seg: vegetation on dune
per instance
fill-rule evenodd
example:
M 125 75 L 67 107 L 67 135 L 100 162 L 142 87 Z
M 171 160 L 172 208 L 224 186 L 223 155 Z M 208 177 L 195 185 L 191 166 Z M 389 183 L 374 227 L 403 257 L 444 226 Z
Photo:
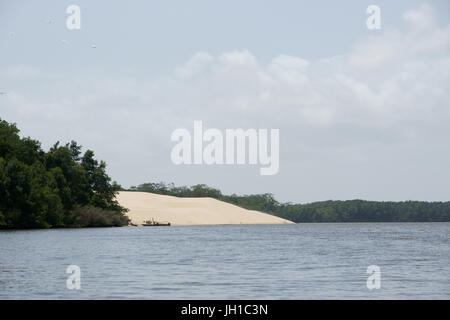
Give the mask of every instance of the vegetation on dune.
M 115 195 L 121 187 L 115 182 L 111 182 L 110 178 L 106 173 L 106 162 L 95 160 L 93 151 L 87 150 L 82 156 L 81 147 L 74 141 L 61 147 L 58 142 L 47 152 L 43 151 L 39 142 L 28 137 L 22 139 L 19 135 L 19 130 L 15 125 L 0 119 L 0 228 L 34 228 L 120 226 L 128 224 L 128 219 L 125 214 L 126 210 L 115 199 Z
M 210 197 L 248 209 L 261 211 L 267 213 L 296 222 L 420 222 L 450 222 L 450 202 L 429 202 L 415 201 L 393 202 L 384 202 L 357 200 L 337 201 L 326 201 L 304 204 L 278 203 L 272 194 L 239 195 L 223 195 L 220 190 L 202 184 L 189 187 L 177 187 L 172 183 L 168 184 L 162 182 L 158 183 L 145 183 L 138 186 L 131 187 L 129 191 L 140 191 L 180 197 Z

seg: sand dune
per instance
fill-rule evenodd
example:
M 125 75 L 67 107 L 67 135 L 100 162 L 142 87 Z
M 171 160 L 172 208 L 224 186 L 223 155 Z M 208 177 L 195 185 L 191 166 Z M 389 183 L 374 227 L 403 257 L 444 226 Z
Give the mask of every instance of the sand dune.
M 173 225 L 213 225 L 236 224 L 292 224 L 293 222 L 257 211 L 244 209 L 228 203 L 211 198 L 181 198 L 170 196 L 141 192 L 130 192 L 122 191 L 117 195 L 117 199 L 121 205 L 129 209 L 128 216 L 134 224 L 142 225 L 143 221 L 153 219 L 157 221 L 168 221 Z

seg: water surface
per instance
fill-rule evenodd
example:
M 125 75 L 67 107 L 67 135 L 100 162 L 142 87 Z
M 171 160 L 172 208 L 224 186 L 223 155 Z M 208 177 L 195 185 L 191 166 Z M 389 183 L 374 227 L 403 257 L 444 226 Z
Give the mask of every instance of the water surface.
M 380 223 L 326 224 L 315 224 L 252 226 L 140 227 L 110 228 L 9 231 L 0 231 L 0 299 L 450 299 L 450 223 Z M 77 264 L 81 269 L 81 290 L 69 290 L 66 286 L 66 267 Z M 366 287 L 367 269 L 372 264 L 381 268 L 381 288 L 370 290 Z

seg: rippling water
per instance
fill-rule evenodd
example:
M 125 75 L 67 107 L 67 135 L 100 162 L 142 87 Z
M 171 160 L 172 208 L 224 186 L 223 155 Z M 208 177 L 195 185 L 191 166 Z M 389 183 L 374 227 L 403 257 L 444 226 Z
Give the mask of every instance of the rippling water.
M 356 224 L 312 224 L 253 226 L 144 227 L 10 231 L 0 231 L 0 299 L 277 299 L 450 299 L 450 223 L 378 223 Z M 81 269 L 81 290 L 66 289 L 67 265 L 78 265 Z M 369 290 L 366 285 L 368 265 L 378 265 L 381 270 L 381 288 Z

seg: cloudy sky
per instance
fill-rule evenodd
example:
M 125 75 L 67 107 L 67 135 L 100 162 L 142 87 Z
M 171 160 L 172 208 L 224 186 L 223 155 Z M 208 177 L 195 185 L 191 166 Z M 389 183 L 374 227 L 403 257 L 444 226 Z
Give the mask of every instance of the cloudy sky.
M 228 193 L 245 194 L 271 192 L 281 201 L 304 202 L 333 199 L 406 200 L 450 200 L 450 4 L 446 1 L 244 1 L 135 1 L 131 3 L 123 1 L 0 1 L 0 93 L 0 118 L 17 123 L 23 135 L 39 139 L 46 150 L 57 140 L 64 142 L 76 140 L 108 163 L 108 173 L 125 187 L 151 181 L 173 182 L 178 185 L 208 184 Z M 280 172 L 273 176 L 259 176 L 259 166 L 173 165 L 169 155 L 173 145 L 169 137 L 176 128 L 193 129 L 193 120 L 202 120 L 205 128 L 280 128 Z M 66 26 L 66 9 L 71 3 L 81 7 L 81 30 L 69 30 Z M 381 8 L 381 30 L 368 30 L 366 8 L 373 3 Z

